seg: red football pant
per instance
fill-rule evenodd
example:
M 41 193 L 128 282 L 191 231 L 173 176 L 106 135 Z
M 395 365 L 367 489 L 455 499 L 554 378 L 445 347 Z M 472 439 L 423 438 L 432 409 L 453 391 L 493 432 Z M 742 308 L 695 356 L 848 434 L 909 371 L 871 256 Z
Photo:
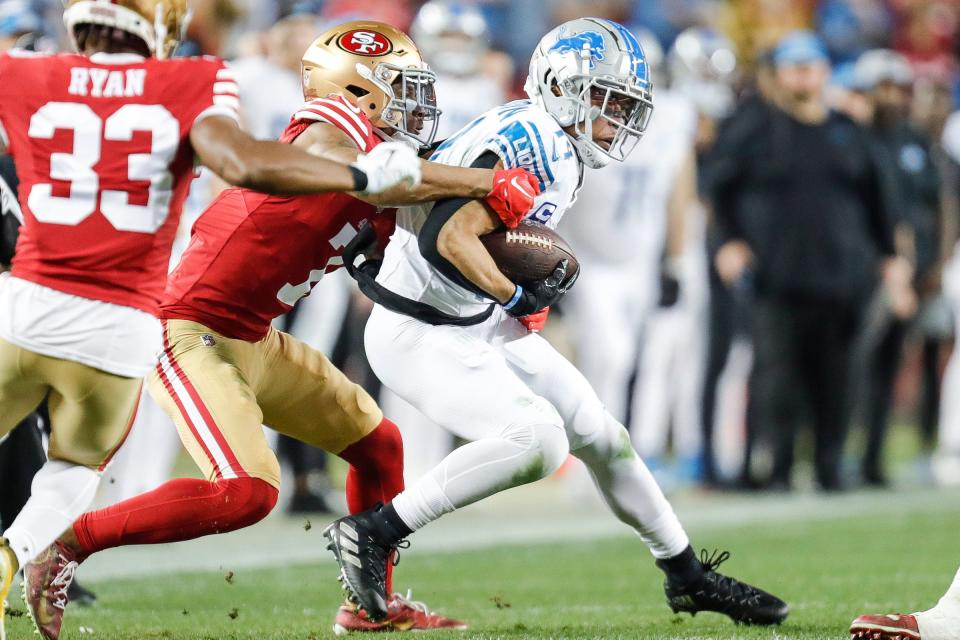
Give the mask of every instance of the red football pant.
M 149 492 L 103 509 L 85 514 L 74 523 L 73 529 L 81 547 L 81 558 L 117 546 L 166 543 L 188 540 L 207 535 L 232 531 L 254 524 L 266 516 L 275 506 L 278 493 L 271 485 L 259 479 L 246 477 L 213 482 L 195 479 L 172 480 Z M 340 453 L 341 457 L 351 465 L 347 476 L 346 489 L 348 507 L 353 514 L 370 508 L 379 502 L 387 503 L 403 489 L 403 444 L 398 428 L 385 418 L 375 430 Z M 387 569 L 388 593 L 392 592 L 392 562 Z
M 81 556 L 85 557 L 102 550 L 118 546 L 177 542 L 217 533 L 223 533 L 246 527 L 264 518 L 275 507 L 278 491 L 265 481 L 256 478 L 244 477 L 211 482 L 197 479 L 176 479 L 163 484 L 155 490 L 102 509 L 84 514 L 74 524 L 73 529 L 81 547 Z
M 371 508 L 378 503 L 386 504 L 404 489 L 403 470 L 403 442 L 398 427 L 385 417 L 377 428 L 365 437 L 346 448 L 339 455 L 350 464 L 346 480 L 346 491 L 347 505 L 351 515 Z M 386 572 L 386 591 L 388 598 L 392 591 L 393 558 L 388 561 Z

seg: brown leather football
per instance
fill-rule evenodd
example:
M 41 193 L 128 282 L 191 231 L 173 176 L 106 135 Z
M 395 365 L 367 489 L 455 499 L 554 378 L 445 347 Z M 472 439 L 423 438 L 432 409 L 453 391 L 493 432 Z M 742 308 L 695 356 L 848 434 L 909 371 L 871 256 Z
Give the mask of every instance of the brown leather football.
M 525 286 L 546 278 L 554 271 L 560 261 L 564 259 L 568 260 L 567 274 L 563 286 L 573 282 L 579 272 L 579 264 L 573 251 L 567 242 L 554 231 L 543 225 L 524 220 L 517 228 L 490 233 L 480 238 L 486 248 L 504 275 L 512 281 Z

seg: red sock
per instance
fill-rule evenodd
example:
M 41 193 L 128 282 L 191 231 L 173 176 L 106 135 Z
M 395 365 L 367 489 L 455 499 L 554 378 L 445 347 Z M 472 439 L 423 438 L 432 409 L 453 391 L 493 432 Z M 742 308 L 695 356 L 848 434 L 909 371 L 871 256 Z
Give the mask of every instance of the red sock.
M 398 427 L 385 417 L 377 428 L 365 437 L 346 448 L 338 455 L 351 465 L 346 478 L 346 496 L 349 513 L 356 513 L 369 509 L 379 502 L 385 504 L 391 501 L 404 488 L 403 471 L 403 443 Z M 392 592 L 393 563 L 388 561 L 386 576 L 386 589 L 388 597 Z
M 277 500 L 278 491 L 267 482 L 256 478 L 245 477 L 213 482 L 195 479 L 178 479 L 170 481 L 152 491 L 97 511 L 84 514 L 74 523 L 73 528 L 82 549 L 81 558 L 108 548 L 127 545 L 164 543 L 188 540 L 207 535 L 228 532 L 248 526 L 262 519 L 271 511 Z

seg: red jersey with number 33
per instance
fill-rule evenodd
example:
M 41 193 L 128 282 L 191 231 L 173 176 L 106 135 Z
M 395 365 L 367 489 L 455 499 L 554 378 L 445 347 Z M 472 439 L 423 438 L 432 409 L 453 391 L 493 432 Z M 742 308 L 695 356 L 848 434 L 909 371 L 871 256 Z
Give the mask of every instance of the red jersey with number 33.
M 195 222 L 190 243 L 178 266 L 170 275 L 161 310 L 161 318 L 192 320 L 230 338 L 257 341 L 266 335 L 274 318 L 285 313 L 326 274 L 342 267 L 342 251 L 365 221 L 373 219 L 377 209 L 345 193 L 329 193 L 289 197 L 271 196 L 244 189 L 229 189 L 221 194 Z M 281 137 L 282 142 L 291 143 L 310 126 L 319 122 L 329 123 L 345 132 L 362 152 L 370 151 L 380 141 L 366 117 L 341 96 L 308 101 L 295 115 Z
M 13 275 L 66 293 L 136 308 L 155 314 L 164 288 L 172 243 L 194 171 L 194 155 L 188 138 L 193 123 L 212 114 L 237 119 L 238 87 L 223 62 L 215 58 L 147 59 L 130 54 L 48 55 L 12 54 L 0 55 L 0 130 L 14 159 L 20 181 L 19 197 L 25 218 L 13 263 Z

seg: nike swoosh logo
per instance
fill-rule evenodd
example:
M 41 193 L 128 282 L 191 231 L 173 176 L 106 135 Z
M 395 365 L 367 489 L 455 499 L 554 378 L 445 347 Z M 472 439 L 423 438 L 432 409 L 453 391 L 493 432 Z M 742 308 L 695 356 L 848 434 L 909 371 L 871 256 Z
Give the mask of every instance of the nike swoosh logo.
M 518 182 L 518 178 L 514 177 L 511 181 L 511 184 L 519 191 L 528 197 L 532 199 L 535 197 L 528 191 Z

